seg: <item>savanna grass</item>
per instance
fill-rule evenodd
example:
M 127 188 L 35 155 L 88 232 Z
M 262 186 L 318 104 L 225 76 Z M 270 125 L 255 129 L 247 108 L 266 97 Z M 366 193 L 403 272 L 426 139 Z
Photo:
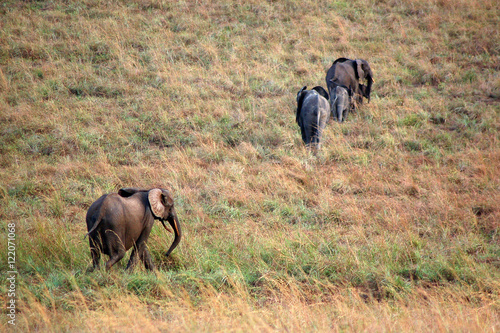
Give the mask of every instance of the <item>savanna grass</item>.
M 496 331 L 499 327 L 499 186 L 500 162 L 499 5 L 493 0 L 470 1 L 238 2 L 90 1 L 73 2 L 45 1 L 27 2 L 5 1 L 0 6 L 0 190 L 1 244 L 6 244 L 8 223 L 16 223 L 17 326 L 18 331 L 121 331 L 282 331 Z M 91 263 L 84 219 L 89 205 L 101 195 L 128 186 L 171 189 L 185 236 L 170 258 L 164 258 L 171 235 L 154 226 L 148 245 L 158 270 L 152 273 L 139 266 L 132 272 L 125 271 L 126 257 L 109 272 L 85 273 Z M 325 85 L 324 77 L 331 63 L 340 56 L 368 59 L 375 74 L 371 103 L 364 104 L 341 125 L 331 121 L 325 130 L 323 148 L 316 157 L 304 148 L 295 120 L 295 95 L 302 86 Z M 6 250 L 0 253 L 0 271 L 8 272 Z M 0 301 L 7 302 L 7 284 L 0 284 Z M 1 330 L 12 329 L 2 315 Z

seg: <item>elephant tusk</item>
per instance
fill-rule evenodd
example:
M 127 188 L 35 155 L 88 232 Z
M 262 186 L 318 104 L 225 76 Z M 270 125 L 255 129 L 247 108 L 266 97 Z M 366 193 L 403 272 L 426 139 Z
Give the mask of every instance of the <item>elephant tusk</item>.
M 176 233 L 179 234 L 178 225 L 178 223 L 174 217 L 174 225 Z
M 163 220 L 161 220 L 161 222 L 163 226 L 165 229 L 166 230 L 171 233 L 173 233 L 173 231 L 166 226 Z

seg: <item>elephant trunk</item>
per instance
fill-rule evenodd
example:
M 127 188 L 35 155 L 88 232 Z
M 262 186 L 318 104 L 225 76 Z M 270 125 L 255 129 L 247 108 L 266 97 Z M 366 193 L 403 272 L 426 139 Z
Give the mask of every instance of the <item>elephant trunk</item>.
M 342 105 L 339 100 L 339 102 L 337 106 L 337 118 L 339 123 L 342 123 L 343 121 L 343 110 Z
M 167 219 L 167 220 L 172 227 L 174 231 L 175 237 L 173 242 L 166 254 L 167 258 L 169 256 L 172 251 L 176 248 L 181 239 L 182 234 L 180 225 L 177 216 L 175 212 L 172 212 Z
M 370 96 L 371 88 L 373 83 L 373 79 L 372 76 L 367 76 L 367 84 L 365 94 L 366 99 L 367 97 L 368 102 L 370 102 Z
M 337 94 L 336 93 L 336 86 L 332 86 L 334 87 L 330 88 L 330 101 L 329 99 L 330 107 L 330 113 L 332 117 L 336 120 L 338 120 L 337 115 L 336 106 L 338 98 Z

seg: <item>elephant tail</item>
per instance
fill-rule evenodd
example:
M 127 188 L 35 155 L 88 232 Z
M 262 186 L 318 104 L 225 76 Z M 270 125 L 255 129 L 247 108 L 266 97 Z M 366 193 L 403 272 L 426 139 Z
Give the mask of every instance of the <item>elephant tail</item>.
M 331 101 L 331 105 L 335 105 L 338 99 L 338 95 L 336 94 L 335 93 L 335 97 L 333 101 Z
M 99 215 L 93 226 L 89 232 L 84 236 L 84 239 L 88 236 L 94 231 L 95 231 L 98 226 L 102 220 L 103 218 L 103 214 L 102 210 L 99 214 Z
M 318 106 L 317 112 L 317 116 L 316 123 L 313 127 L 312 130 L 312 137 L 311 135 L 312 141 L 313 143 L 318 144 L 319 142 L 320 135 L 321 131 L 321 115 L 322 117 L 321 111 Z

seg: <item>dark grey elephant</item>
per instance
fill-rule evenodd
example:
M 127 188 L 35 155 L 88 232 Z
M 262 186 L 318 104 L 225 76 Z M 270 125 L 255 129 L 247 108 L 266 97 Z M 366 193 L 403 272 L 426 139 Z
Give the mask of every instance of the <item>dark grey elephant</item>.
M 101 252 L 109 256 L 109 261 L 106 262 L 106 270 L 110 269 L 114 264 L 123 258 L 127 250 L 133 247 L 127 269 L 131 268 L 136 264 L 138 256 L 149 270 L 155 269 L 146 245 L 149 236 L 155 219 L 160 220 L 166 230 L 171 232 L 164 223 L 165 219 L 173 227 L 175 239 L 165 255 L 168 256 L 181 240 L 181 228 L 175 211 L 173 199 L 168 190 L 158 189 L 144 190 L 133 188 L 124 188 L 115 193 L 103 195 L 90 206 L 86 216 L 88 234 L 93 265 L 90 272 L 99 267 Z
M 316 150 L 320 149 L 322 133 L 330 116 L 329 105 L 328 101 L 329 97 L 325 89 L 319 86 L 315 87 L 311 90 L 307 90 L 305 85 L 298 93 L 296 98 L 297 102 L 296 121 L 301 130 L 302 138 L 307 147 L 311 147 Z
M 346 87 L 342 85 L 335 85 L 330 92 L 330 96 L 331 116 L 339 122 L 343 122 L 346 118 L 348 114 L 350 106 L 350 90 Z
M 330 68 L 327 72 L 326 81 L 330 95 L 332 89 L 336 86 L 344 86 L 351 90 L 355 103 L 361 104 L 363 97 L 367 98 L 368 102 L 370 101 L 370 95 L 373 82 L 373 73 L 367 61 L 362 59 L 357 59 L 353 60 L 345 58 L 339 58 L 335 60 Z M 367 85 L 363 84 L 366 79 Z

